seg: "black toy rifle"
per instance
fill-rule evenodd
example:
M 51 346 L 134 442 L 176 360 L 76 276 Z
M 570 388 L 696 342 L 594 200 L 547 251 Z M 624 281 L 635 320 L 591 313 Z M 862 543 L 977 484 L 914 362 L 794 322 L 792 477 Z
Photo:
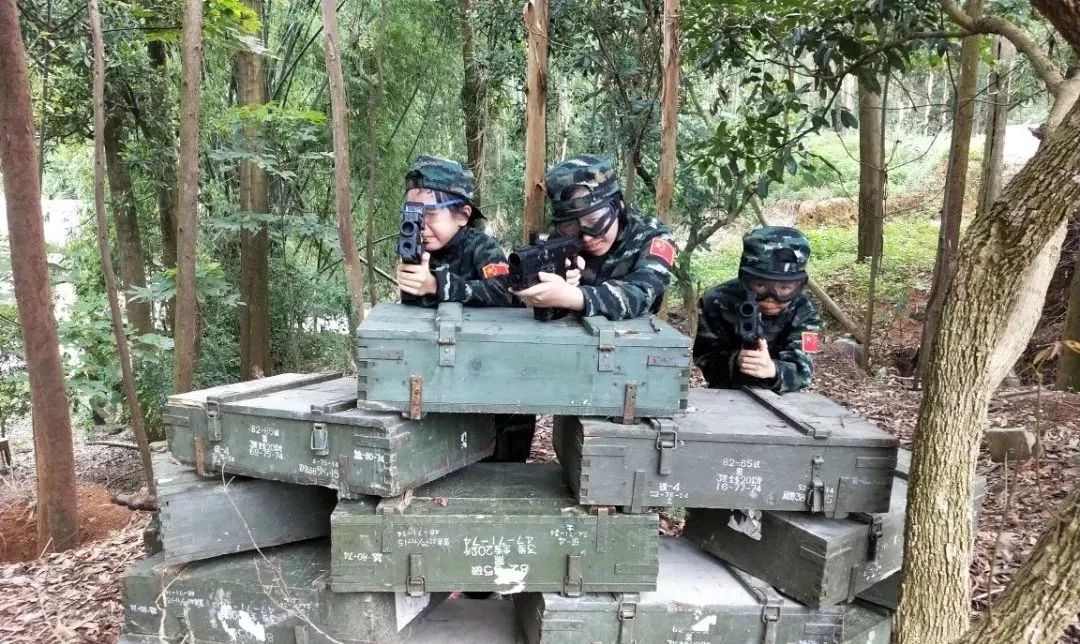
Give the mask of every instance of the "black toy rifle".
M 556 237 L 550 239 L 533 241 L 529 246 L 516 249 L 508 255 L 509 270 L 508 283 L 511 289 L 520 291 L 540 283 L 539 272 L 553 273 L 565 278 L 567 270 L 567 260 L 573 267 L 581 248 L 581 239 L 568 237 Z M 534 318 L 543 321 L 549 321 L 557 317 L 555 310 L 546 308 L 534 308 Z
M 396 251 L 401 258 L 402 262 L 410 264 L 421 264 L 423 254 L 422 235 L 424 221 L 423 204 L 408 202 L 403 207 L 401 213 L 402 214 Z
M 738 306 L 737 332 L 744 349 L 757 349 L 760 339 L 764 338 L 764 330 L 757 302 L 756 294 L 748 290 L 746 300 Z

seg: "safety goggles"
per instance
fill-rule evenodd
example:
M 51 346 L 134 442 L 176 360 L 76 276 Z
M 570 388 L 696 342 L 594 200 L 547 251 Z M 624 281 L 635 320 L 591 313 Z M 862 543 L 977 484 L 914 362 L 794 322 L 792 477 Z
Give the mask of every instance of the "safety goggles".
M 770 298 L 782 303 L 790 301 L 798 297 L 803 291 L 805 280 L 790 280 L 786 281 L 776 280 L 767 280 L 750 277 L 741 277 L 740 282 L 746 291 L 754 293 L 758 302 Z
M 407 202 L 402 205 L 401 213 L 404 219 L 406 213 L 420 213 L 425 216 L 430 216 L 433 212 L 444 208 L 448 208 L 465 204 L 467 200 L 461 199 L 453 199 L 445 201 L 429 204 L 418 202 Z
M 603 237 L 610 229 L 617 219 L 618 215 L 613 203 L 603 205 L 599 208 L 580 217 L 556 223 L 555 228 L 562 237 L 579 237 L 587 236 L 597 238 Z

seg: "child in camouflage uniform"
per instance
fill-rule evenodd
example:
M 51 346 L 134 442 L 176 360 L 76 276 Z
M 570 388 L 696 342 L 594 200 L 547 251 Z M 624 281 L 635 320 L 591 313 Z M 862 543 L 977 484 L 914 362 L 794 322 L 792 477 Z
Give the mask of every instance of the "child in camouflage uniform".
M 435 308 L 439 302 L 460 302 L 467 306 L 510 306 L 513 300 L 507 290 L 505 277 L 510 272 L 504 252 L 496 240 L 475 227 L 476 221 L 483 216 L 472 202 L 474 187 L 472 172 L 459 162 L 421 154 L 406 173 L 406 202 L 420 205 L 425 213 L 422 237 L 424 251 L 420 264 L 398 263 L 396 277 L 401 289 L 403 303 Z
M 676 251 L 667 231 L 657 220 L 640 218 L 624 203 L 620 185 L 608 158 L 595 155 L 583 155 L 560 162 L 548 169 L 545 178 L 546 189 L 551 205 L 551 216 L 557 236 L 578 237 L 582 242 L 582 256 L 579 260 L 580 277 L 572 269 L 566 279 L 554 274 L 540 273 L 541 284 L 513 293 L 529 306 L 576 311 L 586 316 L 603 315 L 613 320 L 631 318 L 654 313 L 659 309 L 663 292 L 669 284 Z
M 713 287 L 699 300 L 699 324 L 693 351 L 694 359 L 711 388 L 733 388 L 743 385 L 765 386 L 779 393 L 797 391 L 807 386 L 812 378 L 811 354 L 818 350 L 820 319 L 812 304 L 802 291 L 807 280 L 806 265 L 810 255 L 809 242 L 799 230 L 786 227 L 764 227 L 751 232 L 745 237 L 738 278 Z M 753 348 L 744 347 L 738 330 L 740 306 L 752 295 L 757 303 L 764 335 Z

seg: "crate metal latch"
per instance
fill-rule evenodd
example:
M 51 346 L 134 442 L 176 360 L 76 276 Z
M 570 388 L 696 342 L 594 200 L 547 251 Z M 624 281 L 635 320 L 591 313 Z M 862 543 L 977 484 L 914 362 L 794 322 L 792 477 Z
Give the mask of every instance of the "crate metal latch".
M 410 554 L 408 561 L 409 572 L 407 579 L 406 587 L 408 595 L 413 597 L 422 596 L 425 592 L 425 579 L 423 571 L 423 562 L 421 554 Z
M 676 425 L 671 419 L 655 418 L 650 418 L 648 422 L 657 430 L 655 446 L 659 453 L 657 473 L 662 476 L 671 475 L 672 469 L 673 453 L 678 444 L 678 433 Z
M 582 559 L 580 555 L 567 555 L 566 574 L 564 578 L 563 591 L 563 595 L 570 597 L 577 597 L 581 596 L 583 589 L 583 576 Z

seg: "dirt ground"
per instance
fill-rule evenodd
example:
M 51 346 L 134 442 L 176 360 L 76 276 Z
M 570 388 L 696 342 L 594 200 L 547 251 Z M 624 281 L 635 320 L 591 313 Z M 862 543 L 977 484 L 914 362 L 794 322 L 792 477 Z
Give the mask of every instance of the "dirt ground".
M 108 504 L 107 492 L 133 492 L 141 479 L 135 452 L 92 444 L 80 437 L 76 446 L 81 509 L 80 536 L 86 540 L 80 549 L 31 560 L 0 564 L 0 642 L 115 642 L 122 617 L 119 580 L 124 569 L 145 555 L 140 534 L 148 517 Z M 1077 482 L 1077 460 L 1080 441 L 1080 395 L 1040 390 L 1030 385 L 999 390 L 990 406 L 989 425 L 1003 427 L 1023 427 L 1042 434 L 1044 452 L 1038 463 L 1029 462 L 1009 467 L 1010 503 L 1005 485 L 1005 470 L 981 452 L 978 471 L 988 478 L 972 565 L 973 615 L 984 612 L 989 600 L 998 595 L 1025 559 L 1061 501 Z M 828 352 L 818 357 L 814 388 L 896 435 L 905 447 L 911 444 L 920 397 L 892 367 L 882 377 L 867 377 L 846 357 Z M 33 557 L 33 456 L 24 439 L 17 447 L 13 472 L 0 478 L 0 560 Z M 540 418 L 532 460 L 553 461 L 550 418 Z M 681 525 L 676 516 L 661 519 L 665 534 L 678 534 Z M 880 355 L 895 357 L 906 355 L 903 346 L 882 346 Z M 1072 626 L 1061 642 L 1080 642 L 1080 624 Z M 997 543 L 997 565 L 990 566 Z M 701 386 L 699 373 L 692 380 Z

